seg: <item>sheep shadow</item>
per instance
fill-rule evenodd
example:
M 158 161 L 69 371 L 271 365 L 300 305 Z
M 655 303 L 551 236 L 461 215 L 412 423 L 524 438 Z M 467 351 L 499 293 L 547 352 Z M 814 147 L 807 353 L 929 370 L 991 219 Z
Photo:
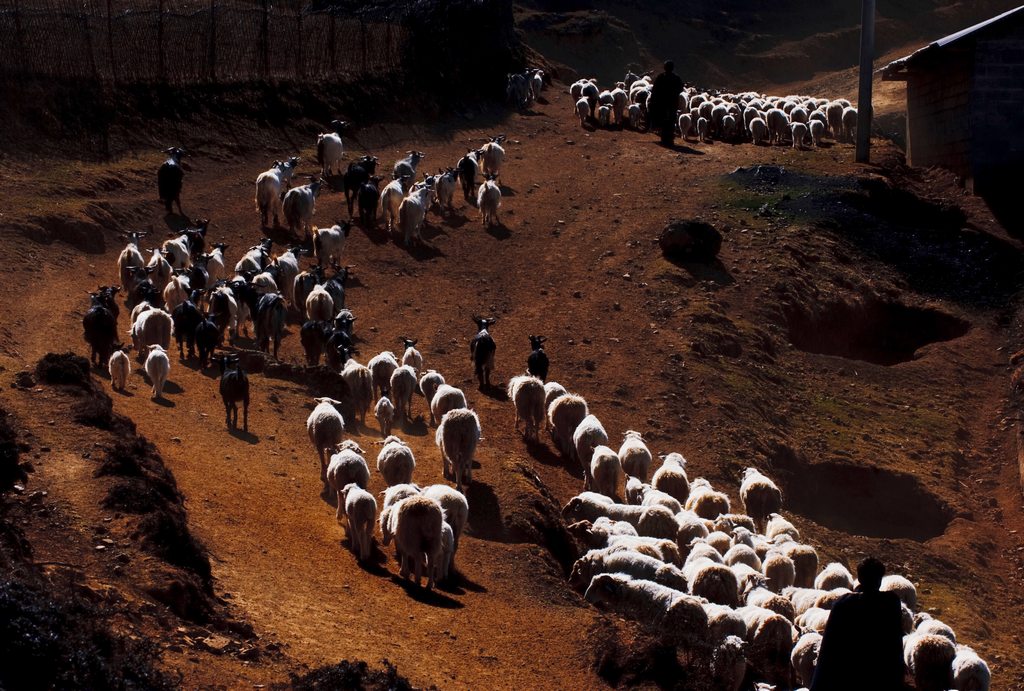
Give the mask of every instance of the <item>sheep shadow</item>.
M 477 593 L 485 593 L 489 592 L 485 586 L 470 579 L 467 575 L 457 568 L 452 568 L 449 574 L 449 581 L 456 581 L 459 587 L 466 591 Z
M 443 227 L 425 223 L 421 231 L 421 236 L 424 241 L 428 241 L 433 240 L 439 236 L 448 234 Z
M 504 526 L 502 519 L 498 497 L 490 486 L 480 481 L 474 481 L 465 487 L 467 500 L 471 508 L 467 523 L 468 534 L 476 538 L 497 542 L 505 542 Z
M 246 432 L 242 428 L 236 427 L 226 427 L 230 436 L 245 442 L 251 445 L 257 445 L 260 441 L 260 437 L 250 432 Z
M 449 228 L 455 229 L 462 228 L 469 220 L 467 216 L 461 211 L 457 213 L 453 212 L 442 218 Z
M 565 470 L 570 475 L 579 479 L 583 479 L 584 475 L 581 466 L 569 457 L 564 456 L 554 450 L 544 442 L 530 439 L 526 439 L 525 443 L 527 451 L 531 458 L 544 465 L 551 467 L 559 467 Z
M 693 155 L 705 155 L 705 152 L 691 147 L 685 144 L 680 144 L 664 145 L 657 141 L 656 145 L 682 154 Z M 714 142 L 704 142 L 709 144 Z
M 501 384 L 492 384 L 490 385 L 485 385 L 479 388 L 480 393 L 498 402 L 508 402 L 509 400 L 506 388 Z
M 172 401 L 165 398 L 161 394 L 161 397 L 156 399 L 152 399 L 155 404 L 162 407 L 167 408 L 175 408 L 176 404 Z
M 407 580 L 402 578 L 397 575 L 391 574 L 391 581 L 403 588 L 408 596 L 415 601 L 431 606 L 447 609 L 460 609 L 464 607 L 462 603 L 435 590 L 428 590 L 424 587 L 417 585 L 411 580 Z
M 177 234 L 189 227 L 191 220 L 187 214 L 183 213 L 172 213 L 164 213 L 163 220 L 171 234 Z
M 180 394 L 184 393 L 184 389 L 180 385 L 173 381 L 169 380 L 164 384 L 164 392 L 174 394 Z
M 366 237 L 375 245 L 384 245 L 388 243 L 390 239 L 386 229 L 382 229 L 377 225 L 368 227 L 359 223 L 358 226 L 363 232 Z
M 396 242 L 397 245 L 404 248 L 412 258 L 418 261 L 425 261 L 438 258 L 442 258 L 446 256 L 443 251 L 435 246 L 427 244 L 423 242 L 418 243 L 406 248 L 402 242 Z
M 485 230 L 490 236 L 500 241 L 509 239 L 511 236 L 511 232 L 503 222 L 499 221 L 496 225 L 488 225 Z
M 423 415 L 416 415 L 416 418 L 412 420 L 405 420 L 399 425 L 404 433 L 409 436 L 427 436 L 430 432 Z
M 120 390 L 111 388 L 111 392 L 119 394 L 121 396 L 128 398 L 135 397 L 135 394 L 125 389 Z
M 384 565 L 387 561 L 387 555 L 380 549 L 378 544 L 374 541 L 371 548 L 371 554 L 369 560 L 364 562 L 356 558 L 354 553 L 351 549 L 350 538 L 347 536 L 339 541 L 339 546 L 347 552 L 351 554 L 355 560 L 358 567 L 363 571 L 373 576 L 383 578 L 391 575 Z
M 515 188 L 508 185 L 502 184 L 498 184 L 503 197 L 513 197 L 517 195 Z

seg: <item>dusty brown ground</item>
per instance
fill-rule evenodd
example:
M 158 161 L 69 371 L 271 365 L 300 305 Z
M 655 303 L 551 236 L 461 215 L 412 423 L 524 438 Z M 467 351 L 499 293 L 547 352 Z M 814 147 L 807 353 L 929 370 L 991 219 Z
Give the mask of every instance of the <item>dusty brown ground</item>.
M 468 147 L 499 131 L 509 136 L 501 227 L 484 230 L 475 211 L 460 201 L 455 216 L 429 218 L 427 249 L 410 253 L 377 231 L 353 230 L 345 251 L 358 279 L 349 291 L 363 363 L 381 349 L 396 350 L 399 334 L 419 338 L 426 364 L 465 390 L 485 430 L 471 489 L 469 530 L 457 558 L 461 579 L 429 596 L 402 584 L 388 549 L 372 567 L 361 568 L 344 546 L 333 508 L 320 499 L 316 458 L 303 429 L 313 394 L 305 385 L 254 375 L 249 436 L 226 432 L 215 377 L 173 357 L 166 403 L 156 404 L 137 370 L 114 405 L 156 443 L 185 493 L 193 532 L 210 548 L 218 591 L 265 641 L 280 641 L 286 657 L 264 656 L 253 662 L 184 649 L 173 619 L 154 614 L 138 633 L 163 641 L 165 666 L 183 672 L 185 685 L 283 682 L 291 661 L 312 666 L 344 659 L 391 660 L 416 684 L 455 688 L 593 688 L 602 684 L 592 668 L 589 639 L 598 614 L 567 587 L 555 558 L 514 528 L 548 490 L 560 506 L 582 487 L 580 470 L 565 465 L 548 443 L 529 449 L 512 429 L 512 411 L 501 395 L 477 392 L 467 354 L 473 312 L 495 314 L 498 382 L 524 370 L 530 332 L 547 334 L 552 378 L 585 396 L 616 442 L 625 429 L 641 429 L 654 452 L 683 451 L 692 477 L 705 475 L 735 498 L 741 468 L 755 463 L 781 480 L 799 527 L 825 558 L 853 562 L 873 552 L 918 583 L 922 606 L 945 620 L 992 664 L 998 689 L 1024 684 L 1021 644 L 1022 511 L 1007 403 L 1007 353 L 1020 245 L 995 224 L 979 200 L 962 196 L 942 174 L 907 175 L 893 163 L 899 181 L 922 195 L 964 205 L 971 230 L 939 231 L 894 217 L 894 203 L 871 201 L 855 179 L 881 169 L 854 165 L 849 145 L 808 152 L 717 143 L 664 150 L 647 134 L 580 130 L 560 85 L 536 111 L 496 121 L 490 114 L 428 126 L 382 125 L 360 131 L 348 148 L 369 147 L 387 166 L 409 147 L 425 150 L 427 170 L 453 164 Z M 8 193 L 2 220 L 8 286 L 21 286 L 3 321 L 3 382 L 50 350 L 86 352 L 80 331 L 87 290 L 116 279 L 117 230 L 166 227 L 151 179 L 161 156 L 147 152 L 104 165 L 49 160 L 5 162 L 0 182 Z M 801 351 L 792 345 L 789 312 L 863 301 L 865 296 L 940 310 L 970 322 L 966 336 L 923 346 L 909 362 L 887 366 Z M 231 263 L 261 235 L 252 199 L 254 177 L 274 158 L 293 153 L 283 132 L 276 147 L 248 147 L 192 131 L 203 143 L 186 182 L 185 209 L 214 220 L 209 239 L 228 241 Z M 73 534 L 87 534 L 105 518 L 80 455 L 95 441 L 56 413 L 47 395 L 3 387 L 0 400 L 52 452 L 40 453 L 29 489 L 43 488 Z M 654 240 L 670 217 L 703 217 L 725 231 L 721 261 L 712 267 L 668 262 Z M 418 396 L 414 424 L 402 432 L 417 454 L 416 482 L 441 482 L 439 457 Z M 778 164 L 802 175 L 768 186 L 726 173 L 751 164 Z M 74 549 L 29 525 L 41 561 Z M 344 217 L 342 194 L 321 196 L 316 219 L 322 224 Z M 376 430 L 352 427 L 373 466 Z M 296 324 L 283 345 L 283 360 L 301 361 Z M 84 555 L 97 581 L 116 578 L 100 557 Z M 313 172 L 309 141 L 288 133 L 302 143 L 303 172 Z M 875 160 L 894 162 L 895 151 L 878 141 Z M 99 224 L 103 241 L 85 239 Z M 81 232 L 59 219 L 85 222 Z

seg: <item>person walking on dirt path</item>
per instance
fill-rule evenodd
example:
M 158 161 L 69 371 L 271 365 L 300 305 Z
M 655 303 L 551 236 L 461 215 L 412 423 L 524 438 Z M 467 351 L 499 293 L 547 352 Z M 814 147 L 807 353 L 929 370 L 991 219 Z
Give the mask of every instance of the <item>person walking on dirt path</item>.
M 664 63 L 664 72 L 655 79 L 648 106 L 648 115 L 651 128 L 658 129 L 660 136 L 661 144 L 667 146 L 674 146 L 676 120 L 675 116 L 678 108 L 679 94 L 683 91 L 684 85 L 682 79 L 674 73 L 674 62 L 669 60 Z
M 839 599 L 832 608 L 822 640 L 811 691 L 850 691 L 870 688 L 877 691 L 899 691 L 905 688 L 900 599 L 896 593 L 879 591 L 886 567 L 877 559 L 870 557 L 861 562 L 857 570 L 859 584 L 856 591 Z

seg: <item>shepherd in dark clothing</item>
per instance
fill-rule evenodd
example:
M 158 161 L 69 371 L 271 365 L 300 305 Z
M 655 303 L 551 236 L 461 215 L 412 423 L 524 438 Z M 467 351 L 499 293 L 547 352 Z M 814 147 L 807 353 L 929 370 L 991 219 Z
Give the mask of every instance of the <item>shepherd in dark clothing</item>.
M 655 79 L 648 105 L 648 118 L 651 127 L 659 131 L 662 145 L 673 146 L 675 137 L 676 115 L 678 108 L 679 96 L 684 87 L 682 79 L 674 73 L 674 64 L 671 60 L 664 63 L 664 72 Z
M 904 668 L 902 640 L 901 605 L 899 597 L 893 592 L 879 592 L 885 567 L 878 559 L 866 558 L 858 567 L 858 591 L 845 596 L 836 602 L 831 611 L 821 645 L 811 691 L 848 691 L 870 689 L 878 691 L 898 691 L 903 689 Z

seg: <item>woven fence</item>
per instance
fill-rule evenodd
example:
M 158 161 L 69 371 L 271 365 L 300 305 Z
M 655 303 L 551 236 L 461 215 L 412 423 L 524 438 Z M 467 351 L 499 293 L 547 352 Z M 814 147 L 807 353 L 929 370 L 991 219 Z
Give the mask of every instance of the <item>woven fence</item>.
M 324 78 L 334 81 L 401 72 L 409 34 L 399 10 L 359 14 L 297 1 L 280 3 L 267 0 L 152 0 L 130 4 L 124 0 L 6 0 L 0 8 L 0 74 L 6 78 L 49 77 L 129 84 L 150 83 L 242 82 L 251 80 Z

